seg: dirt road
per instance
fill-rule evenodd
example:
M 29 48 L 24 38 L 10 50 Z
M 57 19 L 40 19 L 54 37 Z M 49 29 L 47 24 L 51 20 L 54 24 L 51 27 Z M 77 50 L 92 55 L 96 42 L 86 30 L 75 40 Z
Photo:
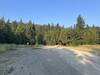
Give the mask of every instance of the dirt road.
M 100 75 L 100 57 L 94 56 L 95 55 L 91 55 L 84 53 L 79 53 L 69 49 L 59 48 L 46 48 L 42 47 L 42 48 L 35 49 L 31 48 L 21 48 L 15 51 L 13 51 L 0 55 L 0 75 Z

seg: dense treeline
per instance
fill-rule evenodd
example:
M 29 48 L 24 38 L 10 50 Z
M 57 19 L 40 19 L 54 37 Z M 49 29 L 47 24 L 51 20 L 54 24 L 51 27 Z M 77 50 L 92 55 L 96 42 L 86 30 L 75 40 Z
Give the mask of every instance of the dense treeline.
M 19 22 L 15 21 L 10 22 L 10 20 L 5 21 L 4 17 L 3 16 L 0 20 L 0 43 L 9 43 L 22 44 L 26 44 L 28 42 L 33 45 L 33 44 L 37 44 L 52 45 L 58 45 L 56 44 L 65 45 L 75 45 L 92 44 L 100 44 L 100 27 L 95 27 L 95 25 L 91 26 L 90 26 L 86 24 L 85 23 L 84 19 L 79 15 L 77 18 L 77 23 L 72 27 L 66 28 L 58 24 L 54 25 L 54 24 L 41 25 L 32 23 L 32 21 L 27 22 L 29 23 L 24 23 L 21 19 Z

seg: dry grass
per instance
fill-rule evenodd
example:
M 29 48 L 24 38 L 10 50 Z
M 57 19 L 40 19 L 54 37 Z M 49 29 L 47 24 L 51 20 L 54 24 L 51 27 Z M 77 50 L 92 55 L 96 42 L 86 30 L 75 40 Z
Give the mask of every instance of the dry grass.
M 100 49 L 100 45 L 79 45 L 81 46 L 70 47 L 70 48 L 81 51 L 91 51 L 93 49 Z
M 70 48 L 79 52 L 83 52 L 90 53 L 100 56 L 100 45 L 82 45 L 73 47 L 72 46 L 70 47 L 67 48 Z
M 55 45 L 53 46 L 44 46 L 47 48 L 54 48 L 58 47 L 62 48 L 60 47 L 65 48 L 70 48 L 75 50 L 84 51 L 90 51 L 92 49 L 96 49 L 94 48 L 99 49 L 100 49 L 100 45 L 86 45 L 74 46 L 65 46 Z
M 91 55 L 89 56 L 96 54 L 94 55 L 99 55 L 100 57 L 100 45 L 87 45 L 73 46 L 63 46 L 59 45 L 56 45 L 52 46 L 44 46 L 44 48 L 61 48 L 70 49 L 76 52 L 81 53 L 85 53 L 89 55 Z

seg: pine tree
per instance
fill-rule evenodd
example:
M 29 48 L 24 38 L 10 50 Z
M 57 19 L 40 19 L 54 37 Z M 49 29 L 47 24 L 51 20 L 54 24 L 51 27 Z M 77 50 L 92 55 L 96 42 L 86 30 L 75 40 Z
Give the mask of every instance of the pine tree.
M 35 44 L 36 40 L 35 36 L 36 36 L 35 26 L 34 25 L 31 21 L 31 20 L 27 23 L 26 27 L 25 34 L 27 38 L 29 43 L 31 44 Z
M 82 44 L 80 45 L 84 44 L 84 34 L 85 30 L 84 32 L 85 26 L 85 22 L 83 18 L 83 16 L 82 18 L 80 14 L 77 18 L 77 21 L 75 29 L 73 33 L 76 33 L 74 34 L 75 38 L 75 41 L 76 45 L 77 45 Z
M 83 30 L 85 25 L 85 20 L 84 22 L 83 16 L 82 18 L 80 14 L 77 18 L 77 22 L 76 27 L 77 30 Z

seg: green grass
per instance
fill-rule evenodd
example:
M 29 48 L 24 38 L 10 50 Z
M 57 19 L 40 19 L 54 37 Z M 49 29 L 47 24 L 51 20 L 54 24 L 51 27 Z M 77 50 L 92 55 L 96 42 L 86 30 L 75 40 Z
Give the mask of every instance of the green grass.
M 100 48 L 92 48 L 92 50 L 90 52 L 96 55 L 100 56 Z
M 35 48 L 39 48 L 43 45 L 22 45 L 10 44 L 0 44 L 0 53 L 3 53 L 8 51 L 15 50 L 18 48 L 23 48 L 28 47 L 26 48 L 30 47 Z
M 15 49 L 17 46 L 18 45 L 12 44 L 0 44 L 0 53 L 6 52 L 6 51 Z
M 14 44 L 0 44 L 0 54 L 3 53 L 13 50 L 18 50 L 20 48 L 28 48 L 39 49 L 44 45 L 36 45 L 38 44 L 34 45 L 22 45 L 18 44 L 20 45 L 16 44 L 18 45 Z

